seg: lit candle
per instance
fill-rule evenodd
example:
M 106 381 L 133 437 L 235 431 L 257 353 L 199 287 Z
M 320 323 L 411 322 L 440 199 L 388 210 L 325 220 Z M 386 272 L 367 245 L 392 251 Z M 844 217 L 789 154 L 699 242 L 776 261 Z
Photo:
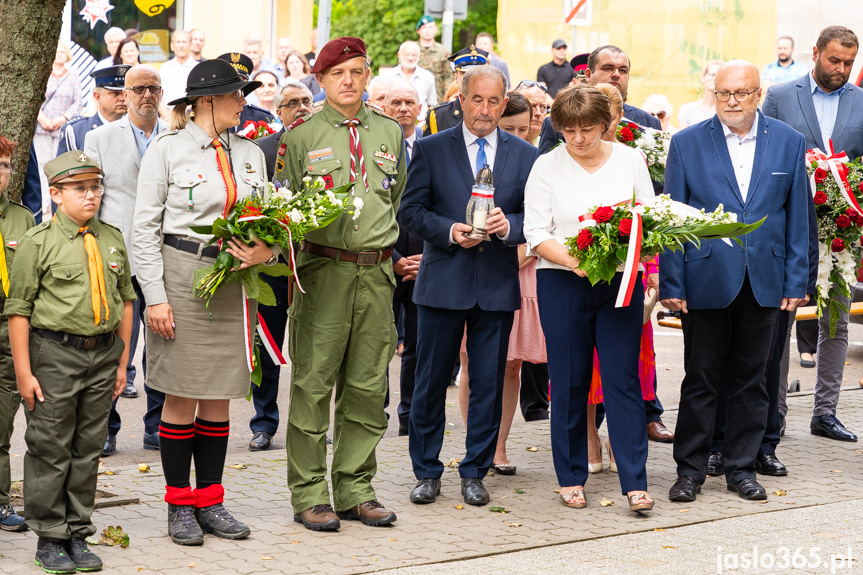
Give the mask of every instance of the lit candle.
M 473 219 L 473 226 L 483 231 L 486 227 L 487 212 L 478 210 L 474 212 Z

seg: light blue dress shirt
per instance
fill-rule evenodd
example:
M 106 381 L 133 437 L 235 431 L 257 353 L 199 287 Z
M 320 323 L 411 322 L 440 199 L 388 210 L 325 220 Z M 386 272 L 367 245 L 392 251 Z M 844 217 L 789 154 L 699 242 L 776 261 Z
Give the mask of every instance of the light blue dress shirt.
M 159 128 L 158 122 L 157 122 L 148 139 L 145 132 L 130 122 L 135 138 L 136 143 L 140 157 L 142 157 L 150 145 L 158 134 Z
M 811 72 L 809 76 L 813 102 L 821 133 L 825 153 L 830 153 L 830 146 L 829 142 L 832 137 L 839 106 L 840 99 L 846 88 L 846 85 L 829 93 L 824 92 L 817 84 Z

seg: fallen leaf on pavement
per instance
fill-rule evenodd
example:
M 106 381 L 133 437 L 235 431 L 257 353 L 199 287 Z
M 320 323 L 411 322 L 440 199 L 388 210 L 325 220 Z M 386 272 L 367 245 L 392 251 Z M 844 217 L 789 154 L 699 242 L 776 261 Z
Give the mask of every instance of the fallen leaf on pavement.
M 105 475 L 110 475 L 112 476 L 117 474 L 113 471 L 112 471 L 109 470 L 104 472 Z
M 787 495 L 787 492 L 781 489 L 777 489 L 772 492 L 772 494 L 778 496 L 783 496 Z
M 523 524 L 519 523 L 510 523 L 506 526 L 511 527 L 516 527 L 516 528 L 521 526 Z
M 508 498 L 508 495 L 503 495 L 498 497 L 499 499 L 503 499 Z
M 555 491 L 554 489 L 554 492 L 559 494 L 561 491 L 560 489 L 556 489 Z
M 675 549 L 678 547 L 674 546 L 661 546 L 662 549 Z
M 392 542 L 394 542 L 398 540 L 395 538 L 392 538 L 388 539 Z
M 841 470 L 829 470 L 829 472 L 834 473 L 843 473 L 843 471 Z
M 863 453 L 863 450 L 858 450 L 860 449 L 854 451 L 858 453 Z
M 461 460 L 459 459 L 454 458 L 450 460 L 451 461 L 445 465 L 448 467 L 450 467 L 454 469 L 457 469 Z
M 104 529 L 98 539 L 94 536 L 87 537 L 85 541 L 92 545 L 106 545 L 111 546 L 118 545 L 122 548 L 128 548 L 130 541 L 129 535 L 124 532 L 122 527 L 118 525 L 117 527 L 111 526 Z
M 249 466 L 248 464 L 240 463 L 241 464 L 237 464 L 228 466 L 229 468 L 237 470 L 242 470 L 248 468 Z
M 690 512 L 690 509 L 682 509 L 678 510 L 678 513 L 686 513 Z
M 458 505 L 454 505 L 453 507 L 457 510 L 462 510 L 464 507 L 464 505 L 460 504 Z
M 295 541 L 291 541 L 290 544 L 298 544 L 301 542 L 297 540 L 293 540 Z
M 600 504 L 602 507 L 606 507 L 614 505 L 613 501 L 603 497 L 603 498 Z
M 510 510 L 503 507 L 497 506 L 488 507 L 490 512 L 501 513 L 508 513 L 511 511 Z
M 522 489 L 516 489 L 512 491 L 514 492 L 513 493 L 519 494 L 523 494 L 526 492 Z
M 273 560 L 274 558 L 270 556 L 264 556 L 260 558 L 262 559 L 260 560 Z
M 188 566 L 193 568 L 199 566 L 194 562 L 190 562 Z
M 654 531 L 657 532 L 667 532 L 667 529 L 661 528 L 655 528 Z
M 150 467 L 147 463 L 142 463 L 138 465 L 139 472 L 144 473 L 150 471 Z
M 534 446 L 530 446 L 526 448 L 526 451 L 533 452 L 537 452 L 540 450 L 536 447 Z

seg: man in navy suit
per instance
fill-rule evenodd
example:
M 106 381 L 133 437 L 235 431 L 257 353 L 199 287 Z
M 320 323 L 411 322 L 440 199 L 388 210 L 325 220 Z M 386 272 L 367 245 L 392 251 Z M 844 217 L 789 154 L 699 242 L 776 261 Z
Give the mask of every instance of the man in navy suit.
M 499 69 L 489 66 L 476 66 L 467 71 L 461 83 L 462 122 L 455 127 L 415 142 L 405 194 L 398 215 L 399 224 L 425 241 L 413 297 L 418 307 L 418 339 L 416 384 L 409 422 L 409 450 L 417 483 L 410 496 L 413 503 L 432 503 L 440 490 L 443 465 L 439 458 L 444 434 L 446 390 L 467 323 L 467 350 L 471 359 L 469 370 L 471 385 L 466 440 L 466 453 L 459 466 L 462 496 L 467 504 L 486 505 L 490 499 L 482 481 L 493 461 L 501 415 L 501 395 L 509 337 L 515 310 L 521 307 L 516 246 L 522 242 L 524 186 L 537 154 L 531 145 L 500 130 L 497 126 L 506 105 L 506 78 Z M 482 242 L 465 236 L 472 228 L 463 221 L 477 172 L 486 164 L 494 167 L 494 207 L 485 226 L 491 240 Z
M 808 193 L 804 137 L 787 125 L 757 113 L 761 94 L 758 68 L 750 63 L 737 60 L 724 64 L 716 74 L 717 116 L 679 132 L 672 140 L 666 170 L 665 189 L 673 199 L 712 212 L 720 203 L 741 222 L 753 223 L 767 216 L 761 227 L 740 239 L 742 244 L 712 240 L 686 246 L 684 251 L 660 254 L 660 297 L 665 308 L 682 312 L 685 352 L 685 369 L 674 447 L 678 479 L 668 494 L 671 501 L 693 501 L 706 477 L 707 460 L 714 429 L 718 391 L 725 385 L 728 391 L 728 416 L 725 440 L 725 475 L 728 489 L 749 500 L 766 500 L 766 490 L 755 480 L 755 461 L 765 430 L 768 412 L 766 373 L 777 333 L 780 310 L 792 311 L 805 298 L 808 278 Z
M 417 308 L 413 300 L 415 282 L 421 261 L 423 249 L 423 239 L 400 226 L 399 236 L 393 247 L 393 267 L 397 283 L 393 296 L 393 311 L 396 318 L 401 317 L 404 330 L 404 346 L 401 357 L 400 385 L 399 404 L 397 410 L 399 422 L 399 435 L 408 435 L 409 416 L 415 385 L 417 333 Z M 388 87 L 384 108 L 385 113 L 396 120 L 403 127 L 406 162 L 409 168 L 412 155 L 418 138 L 422 137 L 422 132 L 417 126 L 417 118 L 421 109 L 418 92 L 413 86 L 402 80 L 397 80 Z
M 813 50 L 814 70 L 795 81 L 772 86 L 768 91 L 762 109 L 764 114 L 787 123 L 804 136 L 807 150 L 817 148 L 829 154 L 831 141 L 835 152 L 845 152 L 850 160 L 863 156 L 863 90 L 848 81 L 858 50 L 858 39 L 852 31 L 842 26 L 829 26 L 822 31 Z M 848 331 L 849 313 L 843 312 L 837 322 L 835 338 L 829 336 L 829 314 L 824 314 L 818 324 L 817 365 L 817 377 L 813 415 L 810 425 L 812 434 L 843 441 L 857 441 L 857 436 L 845 428 L 835 415 L 838 402 L 848 345 Z M 837 292 L 833 296 L 847 307 L 850 300 Z

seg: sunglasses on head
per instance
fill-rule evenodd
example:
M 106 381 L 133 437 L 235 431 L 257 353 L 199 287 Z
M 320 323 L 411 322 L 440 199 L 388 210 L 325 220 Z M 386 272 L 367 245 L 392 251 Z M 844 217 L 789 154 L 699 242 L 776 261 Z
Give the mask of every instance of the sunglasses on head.
M 522 80 L 516 87 L 516 91 L 520 86 L 525 86 L 528 88 L 534 87 L 538 87 L 542 90 L 547 93 L 548 90 L 546 84 L 543 82 L 539 82 L 528 80 Z

